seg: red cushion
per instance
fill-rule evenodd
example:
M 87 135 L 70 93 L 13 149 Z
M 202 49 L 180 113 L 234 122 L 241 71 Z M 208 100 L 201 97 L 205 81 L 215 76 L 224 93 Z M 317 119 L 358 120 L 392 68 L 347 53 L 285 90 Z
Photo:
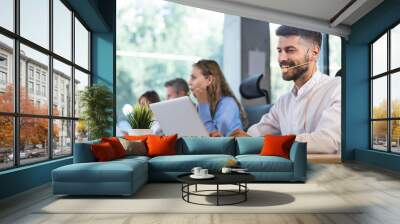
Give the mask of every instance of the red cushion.
M 146 141 L 148 149 L 148 156 L 155 157 L 153 156 L 170 155 L 175 155 L 176 153 L 176 147 L 177 135 L 167 136 L 158 136 L 154 135 L 152 136 L 148 136 Z
M 110 143 L 115 152 L 115 154 L 117 157 L 118 158 L 125 157 L 126 155 L 126 151 L 123 147 L 123 146 L 117 137 L 103 137 L 101 140 L 101 142 L 106 142 Z
M 107 142 L 103 142 L 98 144 L 93 144 L 91 145 L 91 149 L 97 161 L 108 161 L 116 159 L 117 157 L 113 148 L 111 144 Z
M 260 155 L 265 156 L 278 156 L 283 157 L 289 159 L 290 157 L 290 149 L 292 145 L 295 140 L 296 136 L 294 135 L 280 136 L 266 135 L 264 138 L 264 144 L 262 149 L 260 153 Z

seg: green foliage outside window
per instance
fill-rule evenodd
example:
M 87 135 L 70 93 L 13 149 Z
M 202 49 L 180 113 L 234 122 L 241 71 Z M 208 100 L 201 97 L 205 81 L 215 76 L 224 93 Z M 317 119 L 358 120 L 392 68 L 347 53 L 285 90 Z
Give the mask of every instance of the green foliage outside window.
M 151 90 L 157 91 L 161 98 L 165 99 L 164 84 L 168 80 L 179 77 L 188 80 L 192 64 L 201 58 L 210 58 L 216 60 L 222 65 L 223 45 L 223 30 L 224 14 L 194 8 L 160 0 L 151 0 L 147 1 L 137 0 L 117 1 L 117 114 L 118 120 L 127 118 L 122 114 L 122 107 L 126 104 L 130 104 L 137 101 L 138 97 L 146 91 Z

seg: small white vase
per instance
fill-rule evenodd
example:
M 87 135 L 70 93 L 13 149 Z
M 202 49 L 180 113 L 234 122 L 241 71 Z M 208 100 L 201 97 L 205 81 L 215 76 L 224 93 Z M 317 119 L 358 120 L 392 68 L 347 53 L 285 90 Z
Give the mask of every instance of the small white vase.
M 129 135 L 134 136 L 146 135 L 150 135 L 154 133 L 153 132 L 151 129 L 130 129 L 128 132 Z

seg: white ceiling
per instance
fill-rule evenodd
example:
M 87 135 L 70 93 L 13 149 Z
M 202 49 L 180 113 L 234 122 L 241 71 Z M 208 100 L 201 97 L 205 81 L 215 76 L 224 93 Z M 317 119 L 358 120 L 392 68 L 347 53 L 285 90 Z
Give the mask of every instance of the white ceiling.
M 261 20 L 275 23 L 288 25 L 337 35 L 346 37 L 351 33 L 350 26 L 382 2 L 384 0 L 356 0 L 335 20 L 331 20 L 352 0 L 167 0 L 174 2 L 187 5 L 239 16 Z
M 351 0 L 297 0 L 255 0 L 225 0 L 231 2 L 250 5 L 256 7 L 266 8 L 275 10 L 282 11 L 297 15 L 306 16 L 319 19 L 323 19 L 328 21 L 347 4 Z

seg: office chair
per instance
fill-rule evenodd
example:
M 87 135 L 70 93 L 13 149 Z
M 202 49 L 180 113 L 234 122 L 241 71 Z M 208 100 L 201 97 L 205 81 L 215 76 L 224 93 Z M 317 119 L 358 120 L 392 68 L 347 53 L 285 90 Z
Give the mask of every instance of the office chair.
M 264 114 L 268 113 L 273 104 L 270 104 L 270 99 L 269 95 L 268 90 L 260 88 L 260 84 L 262 79 L 264 75 L 260 74 L 261 75 L 253 75 L 243 80 L 239 88 L 240 93 L 242 97 L 249 100 L 258 98 L 262 97 L 266 100 L 265 104 L 254 106 L 248 106 L 244 108 L 248 116 L 248 120 L 249 124 L 248 127 L 259 122 Z

